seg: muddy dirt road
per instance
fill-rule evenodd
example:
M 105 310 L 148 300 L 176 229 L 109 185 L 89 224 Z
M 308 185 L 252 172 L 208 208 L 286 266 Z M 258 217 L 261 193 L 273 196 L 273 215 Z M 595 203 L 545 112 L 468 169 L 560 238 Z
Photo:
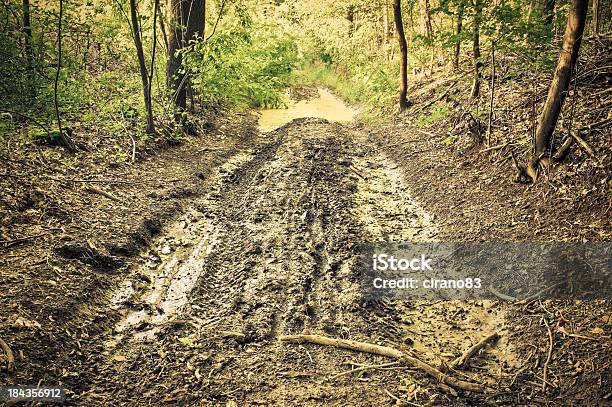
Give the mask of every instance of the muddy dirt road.
M 125 405 L 293 405 L 297 406 L 448 405 L 542 405 L 570 400 L 575 405 L 593 405 L 610 397 L 609 303 L 563 302 L 515 304 L 501 301 L 363 301 L 360 291 L 360 275 L 357 267 L 358 245 L 365 242 L 415 242 L 490 239 L 530 239 L 530 198 L 511 184 L 498 185 L 436 146 L 434 140 L 418 138 L 418 132 L 394 125 L 372 129 L 353 123 L 337 124 L 321 119 L 297 119 L 274 131 L 256 133 L 245 115 L 246 125 L 229 119 L 218 127 L 217 138 L 197 139 L 128 168 L 131 179 L 112 186 L 119 203 L 93 197 L 69 183 L 51 185 L 54 196 L 67 195 L 66 203 L 39 192 L 24 212 L 14 211 L 31 229 L 34 219 L 42 219 L 40 228 L 58 225 L 43 237 L 5 248 L 0 264 L 0 336 L 10 344 L 16 357 L 15 372 L 4 372 L 5 358 L 0 352 L 0 384 L 58 384 L 68 389 L 68 404 L 88 406 Z M 323 346 L 280 342 L 282 335 L 315 334 L 393 347 L 440 368 L 495 331 L 502 338 L 471 359 L 466 369 L 453 373 L 456 378 L 488 386 L 490 394 L 456 391 L 414 368 L 385 357 Z M 561 229 L 578 236 L 598 230 L 549 226 L 538 228 L 552 240 Z M 601 225 L 598 213 L 591 213 L 580 225 Z M 107 180 L 124 176 L 120 169 L 105 176 Z M 419 156 L 429 150 L 434 156 Z
M 88 378 L 90 391 L 78 396 L 79 402 L 92 403 L 113 399 L 131 405 L 184 402 L 204 405 L 212 403 L 311 405 L 377 405 L 393 403 L 393 392 L 408 400 L 427 400 L 433 403 L 449 402 L 453 392 L 414 370 L 395 364 L 371 372 L 337 375 L 363 364 L 378 365 L 394 361 L 381 357 L 329 348 L 279 343 L 278 337 L 285 334 L 314 333 L 394 346 L 438 366 L 496 330 L 504 335 L 495 348 L 479 364 L 478 374 L 467 372 L 467 376 L 496 387 L 500 372 L 517 367 L 512 346 L 505 338 L 504 310 L 500 304 L 491 302 L 395 303 L 361 301 L 358 275 L 353 266 L 357 258 L 356 245 L 367 241 L 435 241 L 439 229 L 432 217 L 410 196 L 396 164 L 382 153 L 373 153 L 359 130 L 318 119 L 299 119 L 265 136 L 269 140 L 255 149 L 234 155 L 212 175 L 211 189 L 161 235 L 112 295 L 111 304 L 121 317 L 91 351 L 102 354 Z M 473 396 L 480 402 L 495 402 L 498 397 Z

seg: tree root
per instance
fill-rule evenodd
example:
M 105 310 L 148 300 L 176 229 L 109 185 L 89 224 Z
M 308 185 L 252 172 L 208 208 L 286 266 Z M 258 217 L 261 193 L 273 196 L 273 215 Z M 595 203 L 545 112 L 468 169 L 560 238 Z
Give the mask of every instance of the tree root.
M 488 391 L 487 387 L 481 384 L 460 380 L 447 375 L 438 369 L 419 359 L 408 355 L 394 348 L 367 343 L 350 340 L 338 339 L 317 335 L 289 335 L 279 337 L 280 341 L 291 343 L 309 343 L 346 349 L 389 357 L 399 360 L 422 371 L 435 378 L 440 382 L 456 389 L 473 392 L 484 393 Z

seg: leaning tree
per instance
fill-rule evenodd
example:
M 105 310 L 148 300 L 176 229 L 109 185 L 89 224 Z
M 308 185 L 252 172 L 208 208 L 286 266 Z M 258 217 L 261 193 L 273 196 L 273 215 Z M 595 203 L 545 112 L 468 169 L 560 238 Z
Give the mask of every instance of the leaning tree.
M 532 155 L 529 161 L 527 171 L 532 180 L 536 182 L 538 164 L 550 147 L 551 139 L 568 90 L 573 69 L 577 59 L 585 24 L 588 6 L 588 0 L 572 0 L 564 35 L 562 47 L 553 79 L 550 85 L 546 101 L 537 126 Z

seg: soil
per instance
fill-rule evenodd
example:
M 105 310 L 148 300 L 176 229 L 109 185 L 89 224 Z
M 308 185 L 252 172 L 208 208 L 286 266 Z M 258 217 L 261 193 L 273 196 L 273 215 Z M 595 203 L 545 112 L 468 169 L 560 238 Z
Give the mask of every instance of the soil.
M 359 277 L 354 268 L 360 243 L 371 241 L 401 242 L 506 240 L 527 241 L 608 241 L 608 199 L 597 190 L 587 195 L 589 210 L 549 183 L 527 186 L 511 181 L 510 169 L 445 148 L 405 118 L 381 125 L 343 124 L 302 117 L 266 134 L 257 130 L 254 117 L 227 114 L 218 119 L 205 138 L 192 136 L 175 145 L 140 154 L 134 162 L 102 166 L 86 153 L 70 161 L 57 151 L 57 159 L 39 167 L 32 157 L 5 150 L 3 159 L 0 282 L 0 334 L 16 356 L 15 372 L 0 371 L 0 384 L 28 384 L 63 385 L 68 391 L 68 405 L 461 405 L 606 405 L 612 396 L 610 338 L 612 323 L 609 301 L 533 301 L 522 303 L 498 301 L 366 301 L 361 298 Z M 314 345 L 295 345 L 278 341 L 280 335 L 310 333 L 392 346 L 440 368 L 495 331 L 502 337 L 471 359 L 459 377 L 488 385 L 490 394 L 457 392 L 412 367 L 379 356 Z M 346 374 L 356 366 L 384 364 L 384 367 Z

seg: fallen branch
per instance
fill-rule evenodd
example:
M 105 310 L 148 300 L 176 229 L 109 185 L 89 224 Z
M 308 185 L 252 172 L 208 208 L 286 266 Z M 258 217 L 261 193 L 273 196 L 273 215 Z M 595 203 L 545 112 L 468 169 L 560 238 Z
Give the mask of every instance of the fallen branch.
M 505 143 L 487 148 L 486 148 L 482 150 L 478 151 L 478 154 L 494 150 L 501 149 L 511 144 L 509 143 L 511 142 L 507 142 Z
M 434 99 L 433 99 L 418 109 L 415 113 L 419 113 L 423 111 L 425 109 L 432 105 L 446 96 L 455 86 L 458 82 L 459 81 L 454 81 L 447 89 L 446 91 L 441 94 L 441 95 Z
M 0 245 L 2 245 L 5 247 L 9 247 L 15 244 L 21 243 L 29 240 L 48 235 L 51 234 L 48 232 L 30 236 L 28 236 L 12 240 L 4 240 L 0 241 Z
M 59 180 L 62 181 L 80 183 L 99 183 L 118 184 L 133 184 L 133 182 L 129 181 L 116 180 L 110 179 L 62 179 L 64 180 Z
M 496 340 L 501 336 L 497 333 L 493 333 L 479 342 L 474 345 L 467 350 L 460 356 L 453 361 L 450 365 L 451 369 L 463 368 L 467 362 L 467 360 L 477 353 L 481 349 L 488 343 Z
M 4 352 L 6 354 L 8 363 L 7 365 L 7 369 L 9 373 L 14 371 L 15 363 L 15 361 L 14 356 L 12 351 L 5 341 L 0 338 L 0 347 Z
M 553 348 L 553 339 L 552 332 L 546 318 L 543 318 L 548 332 L 549 342 L 549 347 L 548 351 L 547 358 L 544 364 L 543 371 L 542 391 L 545 392 L 546 390 L 547 378 L 548 366 L 551 359 Z
M 429 136 L 433 138 L 435 138 L 438 136 L 430 132 L 415 128 L 413 130 L 425 135 Z
M 595 157 L 595 154 L 593 150 L 587 142 L 576 133 L 578 132 L 573 131 L 569 132 L 574 139 L 590 156 Z
M 86 189 L 87 191 L 101 195 L 107 198 L 117 202 L 121 202 L 121 200 L 115 196 L 107 192 L 92 186 L 88 186 Z
M 336 339 L 318 335 L 289 335 L 279 337 L 280 341 L 291 343 L 309 343 L 346 349 L 394 358 L 423 371 L 437 380 L 454 388 L 469 391 L 483 393 L 488 389 L 483 385 L 457 379 L 447 375 L 436 368 L 417 358 L 408 355 L 394 348 L 367 343 L 350 340 Z
M 368 179 L 359 172 L 351 166 L 349 166 L 348 169 L 352 172 L 359 177 L 364 180 L 366 180 Z
M 552 158 L 556 161 L 562 161 L 565 157 L 571 145 L 573 144 L 574 140 L 572 137 L 566 137 L 565 139 L 559 148 L 554 153 Z

